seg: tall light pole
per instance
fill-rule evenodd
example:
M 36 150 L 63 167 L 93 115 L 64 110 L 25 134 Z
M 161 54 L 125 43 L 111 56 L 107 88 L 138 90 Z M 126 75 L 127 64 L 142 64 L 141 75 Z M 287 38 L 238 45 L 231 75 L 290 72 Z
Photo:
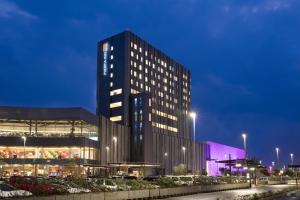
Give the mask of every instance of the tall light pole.
M 292 168 L 293 168 L 294 158 L 294 154 L 292 152 L 290 155 Z
M 109 158 L 109 150 L 110 150 L 109 146 L 107 146 L 105 147 L 107 155 L 106 156 L 106 163 L 108 166 Z
M 114 147 L 114 157 L 116 157 L 116 163 L 117 161 L 117 137 L 115 136 L 113 137 Z
M 165 175 L 167 170 L 167 168 L 166 170 L 167 166 L 167 162 L 168 152 L 165 152 L 164 155 L 164 165 Z
M 277 147 L 275 148 L 277 159 L 277 166 L 278 170 L 280 170 L 279 167 L 280 169 L 279 158 L 279 148 Z
M 185 159 L 186 147 L 184 146 L 182 147 L 183 155 L 183 162 L 185 165 Z
M 246 133 L 242 133 L 243 142 L 245 154 L 245 159 L 247 159 L 247 143 L 246 145 L 247 134 Z
M 195 172 L 196 168 L 195 163 L 196 152 L 195 148 L 196 144 L 195 145 L 196 141 L 196 136 L 195 138 L 196 133 L 195 126 L 196 128 L 195 123 L 196 118 L 196 114 L 195 112 L 191 112 L 190 115 L 191 119 L 192 117 L 193 123 L 193 140 L 194 138 L 193 145 L 193 175 L 195 178 Z
M 23 148 L 24 146 L 23 151 L 24 155 L 23 160 L 23 175 L 25 175 L 25 163 L 26 155 L 25 157 L 26 149 L 26 142 L 27 138 L 24 136 L 21 137 L 23 141 Z

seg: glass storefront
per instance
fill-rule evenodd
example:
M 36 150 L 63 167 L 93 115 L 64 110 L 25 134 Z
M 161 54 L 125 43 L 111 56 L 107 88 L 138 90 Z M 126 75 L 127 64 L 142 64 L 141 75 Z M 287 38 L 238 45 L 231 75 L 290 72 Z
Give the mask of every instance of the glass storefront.
M 26 136 L 47 137 L 66 137 L 71 135 L 77 137 L 77 136 L 97 139 L 98 137 L 97 130 L 97 126 L 89 124 L 83 121 L 48 121 L 44 120 L 38 121 L 26 121 L 2 120 L 0 118 L 0 136 L 18 136 L 20 137 L 26 135 Z
M 57 176 L 62 177 L 76 175 L 74 176 L 82 175 L 86 175 L 88 171 L 88 168 L 80 165 L 76 165 L 71 163 L 70 164 L 62 165 L 63 166 L 57 165 L 42 165 L 38 164 L 36 165 L 28 164 L 24 165 L 16 164 L 10 165 L 6 164 L 1 166 L 1 176 L 21 175 L 32 176 Z
M 0 159 L 15 158 L 39 159 L 84 159 L 95 160 L 95 155 L 96 151 L 94 148 L 86 147 L 87 148 L 81 147 L 83 148 L 75 147 L 51 147 L 53 148 L 47 147 L 0 147 Z M 25 155 L 24 157 L 24 153 L 25 151 Z

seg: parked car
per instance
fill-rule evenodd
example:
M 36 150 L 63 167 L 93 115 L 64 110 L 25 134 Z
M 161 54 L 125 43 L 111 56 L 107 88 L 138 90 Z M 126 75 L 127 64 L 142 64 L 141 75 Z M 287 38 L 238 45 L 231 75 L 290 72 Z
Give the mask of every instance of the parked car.
M 193 177 L 191 176 L 166 176 L 172 179 L 175 184 L 181 186 L 188 185 L 192 185 L 193 183 Z
M 67 185 L 66 183 L 67 191 L 72 194 L 79 193 L 87 193 L 91 192 L 91 190 L 81 187 L 73 183 L 68 183 Z
M 9 184 L 14 187 L 21 190 L 25 190 L 34 193 L 32 194 L 38 193 L 39 195 L 42 194 L 50 195 L 55 194 L 57 192 L 54 187 L 49 184 L 45 183 L 43 179 L 29 176 L 11 176 L 9 180 Z
M 99 179 L 97 182 L 103 190 L 118 190 L 118 186 L 117 185 L 113 180 L 107 179 Z
M 147 176 L 143 178 L 143 180 L 148 181 L 154 181 L 160 178 L 160 176 Z
M 28 191 L 22 190 L 17 189 L 8 184 L 4 183 L 0 183 L 0 198 L 15 197 L 24 197 L 31 196 L 32 194 L 32 193 Z

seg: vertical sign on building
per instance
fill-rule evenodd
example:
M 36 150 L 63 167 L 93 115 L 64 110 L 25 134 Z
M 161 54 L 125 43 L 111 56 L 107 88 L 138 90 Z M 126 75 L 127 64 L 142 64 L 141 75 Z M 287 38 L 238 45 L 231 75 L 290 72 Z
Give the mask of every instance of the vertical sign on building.
M 103 44 L 103 76 L 107 76 L 108 71 L 109 61 L 110 52 L 109 43 L 107 42 Z

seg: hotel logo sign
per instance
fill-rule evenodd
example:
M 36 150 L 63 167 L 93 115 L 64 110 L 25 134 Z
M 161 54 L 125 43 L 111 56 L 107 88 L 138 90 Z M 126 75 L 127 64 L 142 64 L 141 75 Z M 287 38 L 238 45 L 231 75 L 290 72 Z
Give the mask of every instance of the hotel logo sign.
M 109 42 L 108 44 L 107 42 L 103 44 L 103 76 L 107 76 L 108 71 L 108 67 L 109 63 L 108 64 L 109 60 L 109 53 L 110 55 L 109 48 Z

